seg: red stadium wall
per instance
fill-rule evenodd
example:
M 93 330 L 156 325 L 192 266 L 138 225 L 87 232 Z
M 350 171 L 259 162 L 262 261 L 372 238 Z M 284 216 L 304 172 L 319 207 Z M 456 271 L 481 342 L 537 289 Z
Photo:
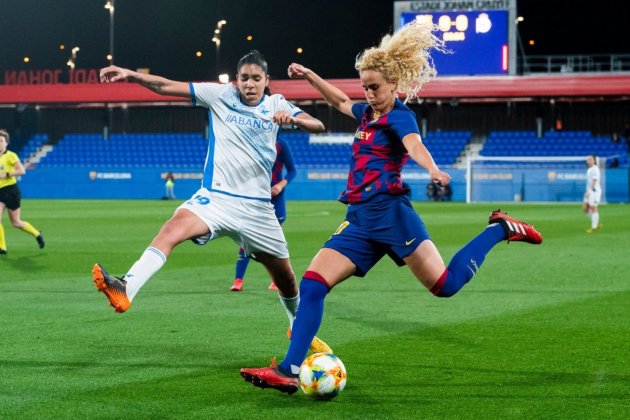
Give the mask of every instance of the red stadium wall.
M 630 75 L 574 75 L 479 77 L 440 77 L 425 86 L 422 92 L 422 97 L 436 99 L 465 98 L 480 99 L 487 98 L 500 99 L 544 97 L 591 98 L 610 98 L 630 96 Z M 93 84 L 80 84 L 0 85 L 0 104 L 36 104 L 105 103 L 140 102 L 183 102 L 183 98 L 160 96 L 136 84 L 130 83 L 119 83 L 111 85 Z M 320 95 L 304 80 L 280 80 L 270 82 L 271 92 L 277 92 L 292 100 L 320 99 Z M 358 79 L 333 79 L 329 80 L 355 100 L 364 97 L 362 88 Z

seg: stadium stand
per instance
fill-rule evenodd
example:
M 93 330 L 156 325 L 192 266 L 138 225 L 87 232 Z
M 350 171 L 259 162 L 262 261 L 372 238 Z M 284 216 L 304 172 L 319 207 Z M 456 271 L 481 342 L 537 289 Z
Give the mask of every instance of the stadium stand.
M 207 145 L 201 134 L 193 133 L 154 134 L 113 134 L 108 141 L 104 140 L 103 136 L 99 134 L 69 134 L 63 137 L 54 147 L 53 151 L 44 157 L 39 163 L 39 167 L 54 166 L 128 166 L 132 167 L 153 166 L 199 166 L 204 159 Z
M 30 157 L 40 149 L 44 144 L 48 142 L 48 134 L 37 134 L 31 137 L 30 137 L 26 144 L 21 148 L 18 154 L 21 161 L 24 161 Z
M 38 166 L 128 166 L 132 167 L 149 166 L 198 166 L 204 161 L 207 146 L 201 133 L 174 133 L 168 134 L 145 133 L 141 134 L 113 134 L 107 142 L 101 134 L 67 134 L 54 145 L 53 150 L 41 159 Z M 590 154 L 617 159 L 618 165 L 628 166 L 627 146 L 625 142 L 615 142 L 609 136 L 596 136 L 585 130 L 569 131 L 547 131 L 539 139 L 534 131 L 491 131 L 478 154 L 485 157 L 500 156 L 584 156 Z M 352 152 L 351 144 L 327 143 L 309 143 L 309 134 L 289 131 L 281 134 L 291 145 L 296 165 L 326 168 L 346 167 Z M 429 131 L 423 140 L 439 166 L 454 166 L 472 139 L 471 131 Z M 48 135 L 38 134 L 30 138 L 19 154 L 22 160 L 28 159 L 48 142 Z M 418 166 L 411 159 L 407 165 Z
M 207 147 L 202 135 L 197 133 L 147 134 L 113 134 L 107 142 L 101 134 L 67 134 L 56 144 L 51 152 L 41 159 L 39 166 L 87 166 L 91 165 L 104 166 L 199 166 L 204 160 Z M 352 151 L 350 144 L 309 144 L 309 134 L 301 132 L 286 132 L 281 134 L 291 145 L 296 165 L 303 166 L 313 166 L 325 168 L 347 167 Z M 471 137 L 470 131 L 437 131 L 428 133 L 424 141 L 439 165 L 444 166 L 453 165 L 465 149 Z M 36 136 L 29 144 L 24 152 L 23 156 L 40 146 L 47 138 L 43 136 Z M 412 160 L 410 165 L 417 165 Z
M 456 131 L 429 131 L 423 141 L 427 148 L 428 148 L 437 164 L 441 166 L 447 166 L 454 165 L 469 143 L 473 134 L 469 131 Z M 418 166 L 415 162 L 411 164 Z
M 590 131 L 576 130 L 574 131 L 548 131 L 539 139 L 534 131 L 494 131 L 490 133 L 480 152 L 481 156 L 491 157 L 498 156 L 583 156 L 591 154 L 606 157 L 616 157 L 621 165 L 627 165 L 628 161 L 626 142 L 614 142 L 610 136 L 594 136 Z

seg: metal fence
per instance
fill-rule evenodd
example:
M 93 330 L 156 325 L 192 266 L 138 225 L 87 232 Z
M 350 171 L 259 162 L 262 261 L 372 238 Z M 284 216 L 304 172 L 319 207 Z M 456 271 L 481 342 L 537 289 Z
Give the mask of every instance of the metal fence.
M 519 57 L 519 74 L 560 73 L 584 73 L 588 72 L 592 73 L 611 72 L 630 72 L 630 54 L 619 54 L 609 55 L 601 54 L 599 55 L 556 55 L 552 56 L 534 55 Z

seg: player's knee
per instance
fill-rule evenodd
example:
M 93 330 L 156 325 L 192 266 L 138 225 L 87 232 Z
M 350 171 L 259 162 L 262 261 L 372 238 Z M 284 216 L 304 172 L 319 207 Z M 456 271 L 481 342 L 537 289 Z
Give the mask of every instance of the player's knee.
M 154 239 L 159 242 L 167 245 L 173 247 L 180 243 L 189 238 L 184 235 L 185 231 L 176 225 L 178 224 L 170 222 L 170 221 L 163 225 L 158 234 L 158 236 Z
M 298 289 L 294 272 L 288 260 L 273 258 L 266 255 L 258 255 L 258 261 L 265 265 L 277 287 L 287 296 L 292 296 L 296 294 Z
M 456 291 L 448 290 L 440 290 L 439 292 L 434 294 L 435 297 L 442 298 L 449 298 L 453 296 L 457 293 Z
M 274 278 L 278 279 L 279 282 L 290 285 L 296 285 L 296 281 L 295 274 L 292 269 L 288 268 L 290 269 L 283 269 L 282 271 L 275 273 Z
M 430 290 L 430 291 L 434 296 L 442 298 L 447 298 L 451 297 L 457 293 L 463 286 L 468 280 L 456 275 L 456 270 L 450 270 L 447 268 L 436 282 Z
M 318 295 L 323 293 L 324 296 L 329 292 L 331 288 L 325 278 L 318 273 L 314 271 L 306 271 L 302 280 L 300 284 L 300 293 L 303 298 L 305 295 L 316 294 Z

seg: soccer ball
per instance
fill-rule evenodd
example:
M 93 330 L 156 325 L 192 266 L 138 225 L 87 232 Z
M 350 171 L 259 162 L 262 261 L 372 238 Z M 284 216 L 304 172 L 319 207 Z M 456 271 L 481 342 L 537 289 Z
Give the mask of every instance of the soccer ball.
M 345 388 L 347 376 L 345 366 L 339 358 L 332 354 L 326 353 L 315 353 L 305 359 L 300 368 L 299 377 L 300 387 L 305 394 L 316 399 L 332 399 Z

